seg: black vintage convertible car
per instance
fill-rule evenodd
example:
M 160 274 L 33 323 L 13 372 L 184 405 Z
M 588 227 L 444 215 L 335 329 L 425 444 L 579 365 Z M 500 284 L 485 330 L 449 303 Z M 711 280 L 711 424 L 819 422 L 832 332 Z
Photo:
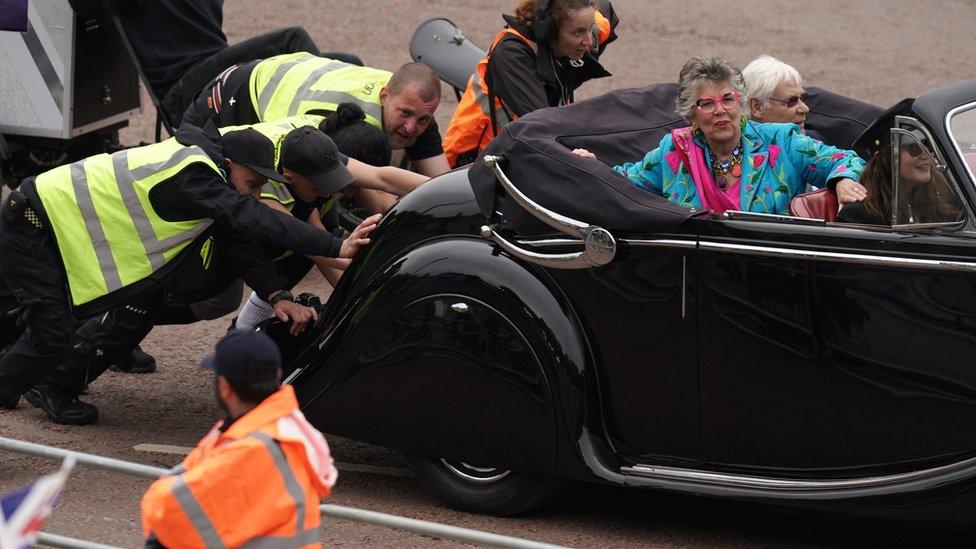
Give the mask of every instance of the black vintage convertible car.
M 355 260 L 330 299 L 320 322 L 301 339 L 285 343 L 290 378 L 308 418 L 326 432 L 403 450 L 421 482 L 444 502 L 457 508 L 501 515 L 525 512 L 546 502 L 568 480 L 590 481 L 914 521 L 976 526 L 976 366 L 976 163 L 976 79 L 921 95 L 891 129 L 899 144 L 923 134 L 934 150 L 931 161 L 962 205 L 959 217 L 943 222 L 876 226 L 846 225 L 813 218 L 728 212 L 720 216 L 677 207 L 632 185 L 605 166 L 570 155 L 569 148 L 584 146 L 609 163 L 639 158 L 667 128 L 647 121 L 643 90 L 623 90 L 558 110 L 540 110 L 507 127 L 477 164 L 435 178 L 401 200 L 379 226 L 373 244 Z

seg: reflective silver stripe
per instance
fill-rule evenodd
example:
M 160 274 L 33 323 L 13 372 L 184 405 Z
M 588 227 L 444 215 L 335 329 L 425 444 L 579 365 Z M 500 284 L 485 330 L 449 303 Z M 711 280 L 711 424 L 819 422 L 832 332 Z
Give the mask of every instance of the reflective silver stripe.
M 314 90 L 310 89 L 313 84 L 326 74 L 352 65 L 338 61 L 333 61 L 314 70 L 300 86 L 287 111 L 287 116 L 294 116 L 299 114 L 301 102 L 324 102 L 336 104 L 346 102 L 353 103 L 359 106 L 367 116 L 371 116 L 382 121 L 382 110 L 379 104 L 363 100 L 348 93 L 330 90 Z
M 260 432 L 255 432 L 252 436 L 260 441 L 265 445 L 281 475 L 287 490 L 296 503 L 296 523 L 295 527 L 296 535 L 291 541 L 298 542 L 306 535 L 303 525 L 305 518 L 305 494 L 280 448 L 278 442 L 267 434 Z M 256 538 L 255 542 L 267 538 Z
M 308 545 L 321 543 L 321 539 L 318 529 L 303 530 L 298 537 L 276 537 L 270 536 L 253 538 L 240 547 L 246 549 L 291 549 Z
M 121 197 L 141 239 L 153 270 L 158 270 L 164 266 L 166 261 L 163 252 L 181 243 L 194 238 L 207 229 L 209 222 L 202 222 L 189 230 L 162 240 L 158 239 L 150 223 L 146 212 L 135 191 L 135 182 L 180 164 L 187 158 L 194 155 L 206 155 L 200 147 L 192 146 L 181 149 L 168 159 L 162 162 L 145 165 L 130 171 L 128 167 L 128 150 L 118 152 L 112 155 L 113 168 Z
M 284 184 L 279 183 L 277 184 L 269 182 L 263 185 L 261 189 L 261 194 L 273 195 L 277 200 L 283 204 L 291 203 L 295 201 L 293 197 Z
M 212 523 L 187 485 L 182 475 L 177 477 L 174 481 L 172 489 L 172 494 L 181 507 L 202 540 L 208 548 L 223 548 L 224 546 Z
M 279 65 L 268 82 L 261 91 L 258 100 L 258 113 L 259 118 L 263 118 L 265 112 L 273 96 L 285 74 L 293 67 L 314 57 L 311 53 L 298 59 Z
M 70 164 L 70 174 L 77 204 L 79 208 L 91 241 L 108 291 L 112 292 L 122 287 L 117 265 L 108 244 L 107 239 L 96 212 L 91 195 L 84 166 L 87 160 Z
M 380 104 L 367 101 L 345 92 L 322 90 L 309 90 L 304 94 L 296 96 L 288 112 L 288 116 L 293 116 L 299 114 L 299 105 L 303 102 L 320 102 L 336 104 L 345 103 L 353 103 L 359 106 L 367 116 L 370 116 L 378 120 L 382 120 L 382 109 Z
M 484 92 L 482 87 L 479 73 L 476 71 L 472 76 L 472 85 L 475 99 L 480 106 L 485 116 L 490 117 L 491 109 L 488 98 Z M 496 125 L 500 128 L 510 123 L 511 121 L 504 107 L 495 110 L 496 118 Z

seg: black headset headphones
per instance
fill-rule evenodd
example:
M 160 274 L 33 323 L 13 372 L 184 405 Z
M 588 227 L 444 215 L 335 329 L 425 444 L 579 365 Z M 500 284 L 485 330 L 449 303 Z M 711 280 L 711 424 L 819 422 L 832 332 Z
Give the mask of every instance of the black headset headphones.
M 538 6 L 539 8 L 539 13 L 532 26 L 534 40 L 537 44 L 546 45 L 556 39 L 558 30 L 556 22 L 554 18 L 547 14 L 551 0 L 539 0 Z

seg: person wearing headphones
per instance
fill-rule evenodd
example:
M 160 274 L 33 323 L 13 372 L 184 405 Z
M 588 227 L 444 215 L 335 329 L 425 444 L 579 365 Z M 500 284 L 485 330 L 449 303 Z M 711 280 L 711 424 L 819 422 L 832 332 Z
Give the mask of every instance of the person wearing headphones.
M 471 162 L 501 128 L 511 121 L 536 109 L 572 104 L 575 90 L 585 81 L 610 75 L 597 60 L 607 45 L 616 39 L 615 29 L 618 19 L 609 0 L 520 0 L 515 7 L 515 15 L 502 15 L 507 26 L 497 34 L 485 57 L 479 62 L 455 111 L 444 138 L 444 148 L 449 164 L 453 167 Z

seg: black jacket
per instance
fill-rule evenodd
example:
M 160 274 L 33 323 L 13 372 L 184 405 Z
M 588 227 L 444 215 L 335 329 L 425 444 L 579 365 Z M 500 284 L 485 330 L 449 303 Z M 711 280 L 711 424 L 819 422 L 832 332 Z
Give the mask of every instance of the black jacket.
M 572 67 L 566 58 L 555 58 L 547 44 L 538 45 L 538 54 L 520 38 L 510 35 L 503 38 L 491 53 L 486 79 L 491 93 L 500 98 L 511 114 L 520 117 L 534 110 L 572 103 L 574 98 L 573 93 L 581 84 L 591 79 L 611 76 L 597 60 L 608 44 L 616 39 L 616 34 L 612 30 L 610 38 L 594 51 L 583 57 L 583 67 Z M 597 2 L 599 11 L 610 20 L 613 29 L 619 21 L 609 1 Z M 519 23 L 511 15 L 503 15 L 507 25 L 530 39 L 534 37 L 532 31 Z
M 161 99 L 187 70 L 202 60 L 228 47 L 227 39 L 222 29 L 222 11 L 224 0 L 68 0 L 75 11 L 83 17 L 97 16 L 99 11 L 103 10 L 118 16 L 146 77 L 156 96 Z
M 240 275 L 265 298 L 270 291 L 283 288 L 283 281 L 276 274 L 270 258 L 260 245 L 279 246 L 305 254 L 332 257 L 338 256 L 341 240 L 290 215 L 273 210 L 239 193 L 209 167 L 192 165 L 153 188 L 149 197 L 155 211 L 164 219 L 170 221 L 210 218 L 221 231 L 228 231 L 244 238 L 236 240 L 231 252 L 236 254 Z M 80 307 L 76 312 L 80 315 L 87 315 L 125 303 L 136 295 L 170 281 L 183 271 L 200 246 L 194 245 L 186 248 L 178 256 L 147 278 Z M 202 129 L 188 125 L 181 126 L 176 138 L 181 144 L 198 146 L 228 174 L 228 169 L 224 164 L 219 133 L 211 123 Z M 23 182 L 21 187 L 45 224 L 50 227 L 47 214 L 36 192 L 34 177 Z M 196 244 L 214 234 L 209 230 L 199 237 Z M 250 246 L 244 240 L 254 242 Z

